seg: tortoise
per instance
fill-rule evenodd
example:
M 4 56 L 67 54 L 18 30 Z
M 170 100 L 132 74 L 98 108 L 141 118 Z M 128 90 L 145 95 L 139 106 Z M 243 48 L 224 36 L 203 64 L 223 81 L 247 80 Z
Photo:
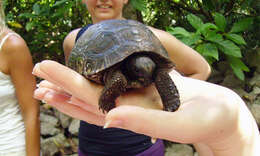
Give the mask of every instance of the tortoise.
M 99 108 L 105 113 L 115 107 L 115 100 L 123 93 L 130 89 L 146 87 L 154 83 L 160 95 L 163 105 L 163 109 L 167 111 L 176 111 L 180 105 L 179 94 L 177 89 L 168 72 L 174 68 L 175 64 L 170 59 L 167 52 L 159 40 L 147 26 L 139 22 L 132 20 L 106 20 L 91 26 L 81 35 L 72 50 L 68 60 L 67 66 L 81 74 L 91 81 L 104 85 L 104 88 L 100 97 L 99 98 Z

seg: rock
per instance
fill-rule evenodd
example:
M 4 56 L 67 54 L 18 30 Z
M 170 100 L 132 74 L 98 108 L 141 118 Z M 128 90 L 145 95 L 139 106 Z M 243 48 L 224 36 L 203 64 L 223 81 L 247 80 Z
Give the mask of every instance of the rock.
M 240 80 L 233 74 L 230 74 L 226 76 L 223 81 L 220 85 L 230 88 L 239 88 L 243 87 L 245 82 L 244 82 Z
M 222 73 L 214 69 L 213 68 L 210 76 L 208 79 L 208 83 L 209 82 L 217 84 L 221 83 L 223 81 L 224 77 Z
M 52 124 L 47 122 L 41 122 L 40 126 L 41 130 L 41 135 L 48 136 L 53 136 L 60 133 L 61 132 L 60 129 L 56 128 L 55 125 Z
M 256 86 L 254 87 L 252 92 L 254 93 L 252 94 L 259 95 L 260 93 L 260 87 Z
M 250 108 L 251 111 L 254 117 L 255 118 L 258 125 L 259 127 L 260 125 L 260 98 L 258 98 L 255 102 Z
M 60 122 L 62 127 L 64 128 L 68 128 L 72 120 L 72 118 L 65 114 L 56 110 L 55 113 L 56 117 L 58 118 Z
M 230 69 L 230 66 L 228 62 L 224 61 L 220 62 L 217 64 L 218 71 L 224 74 Z
M 256 72 L 255 71 L 255 75 L 249 82 L 249 83 L 251 86 L 255 86 L 260 87 L 260 74 Z
M 53 125 L 56 126 L 58 125 L 58 119 L 50 115 L 44 114 L 45 113 L 40 113 L 40 120 L 41 122 L 45 122 Z
M 70 125 L 69 128 L 69 132 L 74 135 L 77 136 L 78 134 L 78 132 L 80 124 L 80 120 L 74 119 L 73 120 Z
M 172 144 L 170 147 L 166 148 L 165 156 L 192 156 L 194 155 L 193 148 L 191 146 L 184 144 Z
M 53 156 L 58 153 L 59 153 L 60 149 L 64 147 L 64 146 L 68 146 L 68 144 L 64 135 L 63 134 L 59 134 L 55 136 L 44 140 L 41 143 L 41 147 L 42 155 L 45 156 Z

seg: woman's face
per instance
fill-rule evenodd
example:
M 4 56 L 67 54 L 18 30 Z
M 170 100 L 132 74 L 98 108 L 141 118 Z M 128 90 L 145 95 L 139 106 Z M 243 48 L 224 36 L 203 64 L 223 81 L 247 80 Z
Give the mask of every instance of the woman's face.
M 124 4 L 125 4 L 129 1 L 127 0 L 84 0 L 82 1 L 85 5 L 86 4 L 88 10 L 91 15 L 93 23 L 97 23 L 104 20 L 113 19 L 122 19 L 122 12 Z

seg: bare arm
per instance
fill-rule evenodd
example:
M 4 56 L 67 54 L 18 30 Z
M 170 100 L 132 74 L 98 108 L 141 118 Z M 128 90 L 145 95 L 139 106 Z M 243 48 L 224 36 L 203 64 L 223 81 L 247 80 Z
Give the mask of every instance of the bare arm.
M 74 46 L 76 37 L 78 32 L 79 32 L 80 28 L 76 29 L 70 32 L 65 38 L 63 42 L 63 49 L 65 57 L 65 61 L 67 62 L 68 58 L 73 47 Z
M 153 32 L 159 39 L 164 46 L 165 48 L 168 52 L 170 56 L 170 57 L 176 65 L 177 70 L 192 78 L 194 78 L 202 80 L 206 80 L 209 76 L 211 72 L 210 66 L 209 65 L 205 59 L 198 53 L 194 50 L 183 43 L 167 32 L 157 29 L 150 27 L 149 27 Z
M 40 155 L 40 136 L 39 113 L 39 105 L 37 101 L 33 97 L 33 92 L 35 88 L 36 83 L 35 78 L 32 74 L 32 70 L 33 66 L 32 59 L 28 48 L 24 40 L 20 37 L 13 35 L 9 37 L 4 45 L 3 50 L 6 53 L 8 53 L 8 71 L 10 74 L 16 90 L 16 94 L 21 110 L 25 126 L 26 142 L 26 150 L 27 156 L 33 156 Z

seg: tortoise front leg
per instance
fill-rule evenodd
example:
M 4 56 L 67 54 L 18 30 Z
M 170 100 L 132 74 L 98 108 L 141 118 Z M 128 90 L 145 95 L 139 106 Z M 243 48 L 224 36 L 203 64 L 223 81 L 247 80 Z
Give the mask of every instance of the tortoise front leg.
M 180 104 L 179 93 L 175 85 L 167 71 L 163 69 L 159 69 L 156 74 L 155 81 L 155 85 L 160 95 L 164 108 L 164 110 L 173 112 L 177 110 L 179 108 Z
M 117 70 L 113 71 L 109 71 L 106 76 L 105 86 L 99 99 L 99 108 L 104 111 L 102 112 L 107 112 L 111 110 L 111 109 L 115 107 L 115 101 L 117 97 L 121 95 L 121 93 L 126 92 L 127 80 L 121 71 Z

